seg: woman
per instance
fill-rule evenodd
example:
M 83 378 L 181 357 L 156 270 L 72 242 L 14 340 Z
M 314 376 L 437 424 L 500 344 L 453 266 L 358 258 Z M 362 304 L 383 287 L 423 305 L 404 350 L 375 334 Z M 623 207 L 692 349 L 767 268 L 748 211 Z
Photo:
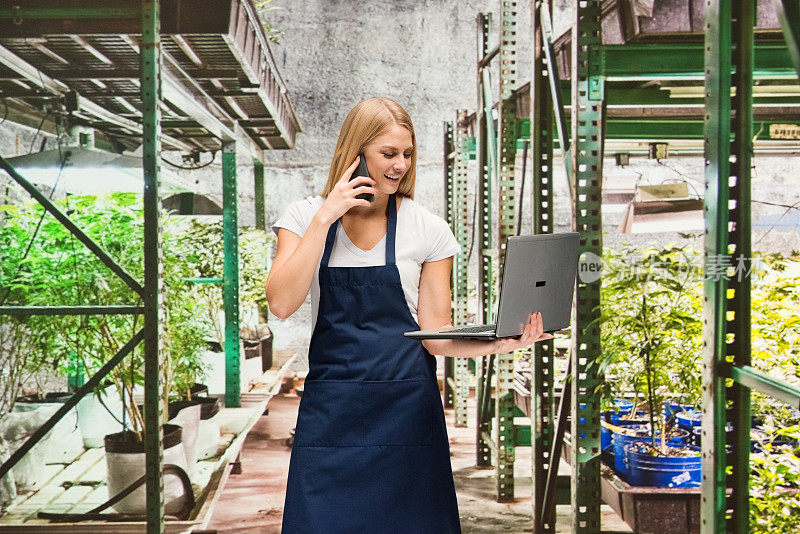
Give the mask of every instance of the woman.
M 287 318 L 300 307 L 311 288 L 313 331 L 309 349 L 309 370 L 299 412 L 289 472 L 283 522 L 283 533 L 418 533 L 443 534 L 460 532 L 443 409 L 437 384 L 434 354 L 467 357 L 509 352 L 552 336 L 542 333 L 541 317 L 534 317 L 520 338 L 490 342 L 443 340 L 414 341 L 403 336 L 406 331 L 441 328 L 451 323 L 450 278 L 453 255 L 461 250 L 446 223 L 414 202 L 416 142 L 411 119 L 399 104 L 387 98 L 373 98 L 357 104 L 346 117 L 337 142 L 326 186 L 321 196 L 294 203 L 273 227 L 278 236 L 277 252 L 265 287 L 270 308 L 277 317 Z M 366 160 L 370 176 L 349 181 L 361 153 Z M 373 202 L 355 197 L 363 193 L 374 194 Z

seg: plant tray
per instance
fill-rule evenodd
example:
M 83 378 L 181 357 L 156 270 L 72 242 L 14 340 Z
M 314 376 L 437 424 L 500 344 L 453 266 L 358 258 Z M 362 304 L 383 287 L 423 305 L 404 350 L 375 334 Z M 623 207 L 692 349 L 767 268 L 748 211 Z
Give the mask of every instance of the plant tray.
M 38 511 L 62 513 L 82 513 L 106 501 L 108 497 L 104 452 L 102 448 L 87 449 L 71 464 L 49 464 L 47 479 L 38 490 L 19 495 L 0 518 L 0 531 L 4 534 L 106 534 L 146 533 L 146 521 L 88 521 L 65 523 L 56 523 L 37 518 Z M 213 508 L 229 476 L 233 463 L 241 448 L 248 433 L 263 414 L 271 397 L 278 393 L 287 370 L 297 357 L 292 355 L 280 369 L 267 371 L 250 391 L 242 394 L 240 408 L 221 408 L 219 415 L 223 443 L 217 456 L 197 463 L 197 475 L 193 481 L 196 505 L 188 521 L 165 520 L 163 532 L 167 534 L 180 534 L 206 528 L 211 518 Z

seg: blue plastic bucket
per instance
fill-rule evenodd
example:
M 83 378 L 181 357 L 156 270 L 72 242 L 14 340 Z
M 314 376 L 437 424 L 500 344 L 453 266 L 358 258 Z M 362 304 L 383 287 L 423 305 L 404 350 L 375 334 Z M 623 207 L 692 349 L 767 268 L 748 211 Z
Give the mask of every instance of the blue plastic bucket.
M 674 403 L 665 402 L 663 405 L 664 418 L 667 423 L 674 423 L 676 416 L 676 414 L 687 411 L 694 411 L 694 405 L 685 405 Z
M 623 479 L 627 479 L 627 467 L 625 463 L 624 446 L 637 441 L 646 441 L 651 439 L 651 432 L 649 425 L 640 423 L 628 426 L 630 429 L 636 431 L 638 435 L 631 436 L 614 432 L 612 435 L 612 443 L 614 451 L 614 467 Z M 657 443 L 660 443 L 660 439 L 656 439 Z
M 633 408 L 633 403 L 630 402 L 623 399 L 614 399 L 614 403 L 616 411 L 617 411 L 618 415 L 629 415 Z
M 601 450 L 605 450 L 611 448 L 613 444 L 612 441 L 612 435 L 615 433 L 610 429 L 601 424 L 600 434 Z M 611 417 L 611 424 L 625 428 L 638 425 L 646 425 L 648 421 L 642 420 L 621 420 L 618 418 Z
M 626 461 L 628 469 L 628 483 L 632 486 L 643 486 L 677 488 L 699 487 L 701 483 L 701 458 L 700 454 L 689 457 L 677 457 L 655 456 L 639 452 L 629 444 L 625 448 Z
M 639 423 L 639 429 L 634 425 L 629 425 L 633 430 L 637 431 L 637 435 L 632 436 L 616 433 L 612 433 L 612 441 L 614 452 L 614 467 L 624 480 L 628 473 L 624 448 L 627 445 L 634 442 L 652 442 L 651 432 L 649 425 Z M 688 432 L 684 431 L 678 436 L 670 437 L 667 442 L 667 446 L 684 446 L 688 443 L 689 436 Z M 660 445 L 661 439 L 656 437 L 656 445 Z
M 700 435 L 699 434 L 695 434 L 694 429 L 701 426 L 702 420 L 702 412 L 691 410 L 678 413 L 676 414 L 675 418 L 679 428 L 689 431 L 692 438 L 691 444 L 694 445 L 699 446 L 699 441 L 695 441 L 695 437 Z

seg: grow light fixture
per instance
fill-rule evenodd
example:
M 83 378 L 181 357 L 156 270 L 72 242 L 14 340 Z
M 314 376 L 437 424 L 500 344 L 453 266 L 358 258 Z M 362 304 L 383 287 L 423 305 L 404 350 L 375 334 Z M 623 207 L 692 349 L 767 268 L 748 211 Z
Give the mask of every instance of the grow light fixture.
M 657 185 L 639 185 L 618 228 L 619 233 L 651 233 L 675 231 L 680 232 L 703 229 L 704 225 L 703 199 L 689 197 L 687 182 Z
M 131 192 L 142 193 L 144 189 L 144 182 L 141 157 L 130 155 L 124 155 L 78 146 L 70 146 L 6 159 L 23 176 L 31 182 L 53 188 L 58 179 L 58 188 L 64 192 L 78 193 L 103 194 L 113 192 Z M 174 193 L 190 191 L 179 176 L 167 169 L 162 168 L 160 174 L 160 189 L 165 193 Z

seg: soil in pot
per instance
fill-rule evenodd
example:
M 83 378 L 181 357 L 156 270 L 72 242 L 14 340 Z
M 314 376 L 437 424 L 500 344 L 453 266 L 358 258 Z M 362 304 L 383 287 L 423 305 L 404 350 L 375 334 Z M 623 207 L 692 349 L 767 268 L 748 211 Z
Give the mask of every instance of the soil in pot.
M 115 496 L 145 474 L 145 463 L 144 442 L 138 440 L 135 433 L 131 431 L 124 431 L 105 436 L 104 441 L 106 454 L 108 491 L 109 497 Z M 175 464 L 185 470 L 187 469 L 185 454 L 182 443 L 182 430 L 180 426 L 167 424 L 164 428 L 163 449 L 163 464 Z M 184 494 L 183 486 L 179 478 L 173 475 L 164 475 L 164 498 L 166 514 L 176 514 L 182 510 L 187 498 Z M 117 512 L 132 514 L 146 514 L 146 489 L 144 483 L 126 497 L 112 506 Z
M 614 454 L 614 468 L 623 479 L 627 480 L 628 472 L 628 468 L 624 449 L 626 445 L 636 442 L 652 443 L 652 431 L 649 424 L 643 424 L 633 424 L 623 429 L 623 432 L 614 432 L 612 435 L 612 442 Z M 669 433 L 667 439 L 667 444 L 682 445 L 686 444 L 689 436 L 687 432 L 675 430 Z M 657 437 L 655 441 L 658 446 L 661 442 L 661 438 Z
M 699 487 L 701 482 L 701 455 L 695 446 L 667 446 L 665 453 L 658 449 L 653 449 L 649 443 L 635 442 L 625 446 L 626 461 L 628 469 L 628 483 L 632 486 L 645 486 L 674 488 Z

